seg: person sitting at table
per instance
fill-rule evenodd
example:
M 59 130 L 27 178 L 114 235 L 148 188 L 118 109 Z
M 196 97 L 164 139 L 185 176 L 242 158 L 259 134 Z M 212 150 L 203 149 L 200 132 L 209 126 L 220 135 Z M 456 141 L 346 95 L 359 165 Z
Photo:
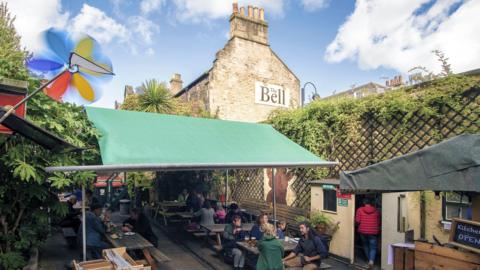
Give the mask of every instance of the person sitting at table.
M 196 190 L 191 190 L 186 201 L 186 205 L 188 210 L 190 211 L 197 212 L 201 207 L 200 201 L 198 196 Z
M 224 251 L 228 254 L 232 254 L 234 263 L 234 269 L 237 270 L 243 269 L 245 262 L 245 253 L 237 247 L 236 242 L 244 241 L 245 237 L 245 232 L 242 228 L 242 220 L 240 216 L 236 215 L 232 217 L 232 222 L 226 225 L 224 230 L 223 237 L 225 240 L 223 245 Z
M 85 206 L 90 206 L 92 204 L 100 204 L 99 199 L 94 195 L 92 190 L 88 189 L 85 191 L 86 199 Z
M 178 195 L 177 200 L 179 202 L 186 202 L 189 194 L 188 193 L 187 189 L 184 188 L 180 194 Z
M 291 253 L 283 259 L 285 266 L 290 267 L 303 267 L 303 270 L 317 269 L 321 264 L 321 259 L 328 257 L 328 252 L 320 237 L 316 235 L 315 230 L 311 228 L 309 224 L 305 222 L 299 223 L 299 229 L 302 236 L 297 245 Z
M 268 215 L 264 213 L 262 213 L 257 217 L 257 221 L 255 225 L 252 228 L 250 232 L 250 237 L 254 237 L 258 240 L 261 240 L 263 236 L 263 232 L 261 228 L 262 228 L 261 226 L 266 223 L 268 223 Z
M 149 220 L 140 208 L 132 208 L 130 211 L 130 217 L 124 221 L 122 230 L 126 232 L 134 232 L 139 234 L 151 243 L 156 247 L 158 243 L 157 237 L 152 230 Z
M 205 191 L 204 193 L 198 192 L 197 194 L 200 206 L 203 207 L 205 202 L 206 200 L 207 202 L 207 197 Z
M 286 227 L 286 222 L 284 221 L 278 221 L 277 224 L 277 238 L 280 239 L 285 239 Z
M 215 212 L 211 205 L 209 201 L 206 201 L 201 209 L 193 214 L 195 216 L 200 217 L 200 225 L 211 225 L 215 224 L 214 220 L 215 214 Z
M 65 228 L 69 227 L 72 228 L 77 234 L 81 221 L 78 216 L 79 215 L 79 211 L 74 208 L 74 206 L 77 202 L 77 197 L 74 195 L 70 195 L 67 201 L 67 209 L 68 207 L 67 215 L 60 221 L 59 226 Z
M 284 252 L 284 248 L 282 243 L 276 238 L 275 227 L 271 224 L 267 222 L 261 225 L 261 231 L 263 231 L 263 238 L 258 242 L 257 247 L 259 251 L 259 256 L 256 265 L 256 270 L 283 270 L 283 262 L 282 260 Z
M 225 223 L 226 213 L 221 203 L 219 202 L 217 202 L 217 208 L 215 212 L 215 217 L 216 215 L 217 222 L 222 224 Z
M 232 222 L 232 218 L 235 216 L 240 216 L 242 222 L 246 222 L 246 218 L 245 217 L 239 208 L 238 204 L 234 203 L 232 203 L 229 207 L 229 209 L 226 216 L 225 221 L 228 224 Z
M 88 260 L 94 259 L 98 259 L 102 258 L 101 253 L 103 249 L 109 248 L 109 245 L 102 240 L 102 236 L 106 233 L 106 227 L 102 221 L 100 217 L 102 213 L 102 206 L 99 204 L 92 204 L 90 207 L 90 211 L 87 211 L 85 215 L 86 240 L 87 256 Z

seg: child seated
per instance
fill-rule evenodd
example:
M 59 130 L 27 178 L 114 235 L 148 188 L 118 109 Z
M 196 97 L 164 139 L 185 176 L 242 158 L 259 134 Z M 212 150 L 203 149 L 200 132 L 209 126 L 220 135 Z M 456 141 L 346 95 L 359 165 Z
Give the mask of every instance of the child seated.
M 222 203 L 217 203 L 217 208 L 215 214 L 217 221 L 217 223 L 225 223 L 226 212 L 225 211 L 221 204 Z
M 277 224 L 277 237 L 280 239 L 285 239 L 286 227 L 286 222 L 284 221 L 279 221 Z

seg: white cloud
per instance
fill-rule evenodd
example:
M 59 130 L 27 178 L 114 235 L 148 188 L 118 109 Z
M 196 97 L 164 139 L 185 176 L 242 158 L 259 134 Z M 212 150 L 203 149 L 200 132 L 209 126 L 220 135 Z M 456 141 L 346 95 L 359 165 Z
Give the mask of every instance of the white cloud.
M 232 1 L 220 0 L 172 0 L 176 6 L 176 15 L 179 20 L 184 21 L 201 22 L 228 17 L 232 12 Z M 242 6 L 251 5 L 264 8 L 267 16 L 283 16 L 284 12 L 284 0 L 238 0 L 239 7 Z
M 140 9 L 143 14 L 147 14 L 153 11 L 159 10 L 163 2 L 162 0 L 142 0 L 140 4 Z
M 302 0 L 301 2 L 304 9 L 310 12 L 316 11 L 317 10 L 322 9 L 327 7 L 329 3 L 329 0 Z
M 154 55 L 155 54 L 155 50 L 153 48 L 149 48 L 146 50 L 146 54 L 150 56 Z
M 14 24 L 17 31 L 20 35 L 22 45 L 27 47 L 30 50 L 35 50 L 39 48 L 38 35 L 39 32 L 52 27 L 56 27 L 60 28 L 65 27 L 68 21 L 69 13 L 62 10 L 61 4 L 61 0 L 44 0 L 40 1 L 36 0 L 24 0 L 20 1 L 16 0 L 7 0 L 8 8 L 11 14 L 16 17 Z M 0 0 L 1 3 L 6 1 Z
M 128 41 L 128 31 L 126 27 L 105 14 L 102 10 L 98 9 L 87 4 L 83 4 L 82 8 L 79 14 L 73 18 L 71 22 L 71 26 L 74 32 L 85 33 L 90 35 L 101 43 L 110 43 L 113 39 L 117 38 L 122 41 Z
M 380 0 L 357 0 L 354 12 L 347 19 L 339 29 L 337 35 L 327 48 L 325 55 L 326 60 L 332 62 L 338 62 L 349 59 L 357 61 L 358 65 L 364 69 L 374 69 L 381 67 L 392 68 L 404 73 L 414 66 L 421 65 L 438 72 L 440 68 L 436 58 L 430 51 L 437 49 L 443 51 L 449 58 L 454 72 L 459 72 L 480 67 L 480 36 L 477 31 L 480 27 L 480 21 L 478 17 L 480 13 L 480 0 L 438 0 L 434 2 L 430 0 L 404 0 L 400 1 Z M 458 9 L 452 13 L 452 9 L 459 4 Z
M 42 46 L 39 37 L 41 32 L 51 27 L 63 28 L 74 34 L 85 33 L 90 35 L 103 44 L 107 44 L 113 42 L 119 42 L 125 44 L 132 54 L 136 54 L 140 48 L 144 48 L 148 45 L 152 44 L 155 34 L 159 31 L 159 27 L 151 21 L 145 18 L 138 16 L 132 16 L 125 19 L 124 23 L 109 17 L 104 11 L 84 3 L 79 13 L 73 16 L 69 13 L 62 10 L 61 0 L 24 0 L 20 1 L 8 0 L 8 7 L 12 15 L 16 17 L 14 24 L 21 37 L 22 45 L 27 47 L 29 51 L 37 51 Z M 112 3 L 118 7 L 120 0 L 112 0 Z M 152 53 L 152 49 L 148 52 Z
M 137 41 L 141 41 L 143 43 L 147 44 L 151 44 L 154 34 L 158 32 L 160 28 L 156 24 L 149 20 L 139 16 L 133 16 L 128 19 L 129 30 L 130 29 L 135 33 L 142 39 L 138 40 L 136 36 Z

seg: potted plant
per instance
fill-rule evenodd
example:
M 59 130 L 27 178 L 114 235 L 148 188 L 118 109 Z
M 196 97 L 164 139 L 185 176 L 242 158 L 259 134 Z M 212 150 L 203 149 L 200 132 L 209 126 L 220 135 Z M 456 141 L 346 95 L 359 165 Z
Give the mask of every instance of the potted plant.
M 316 232 L 320 235 L 324 235 L 333 236 L 334 233 L 338 230 L 339 226 L 339 222 L 333 222 L 331 218 L 319 212 L 313 212 L 310 217 L 311 218 L 307 218 L 303 216 L 298 216 L 295 220 L 300 223 L 301 222 L 305 221 L 309 222 L 312 227 L 315 228 Z

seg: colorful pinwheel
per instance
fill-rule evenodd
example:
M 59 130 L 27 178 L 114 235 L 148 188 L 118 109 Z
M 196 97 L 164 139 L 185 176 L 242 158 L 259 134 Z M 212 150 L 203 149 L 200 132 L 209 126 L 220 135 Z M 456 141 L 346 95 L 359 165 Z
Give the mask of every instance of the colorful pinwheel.
M 76 43 L 71 36 L 62 31 L 51 28 L 43 33 L 43 38 L 45 45 L 44 49 L 27 62 L 27 66 L 31 71 L 51 80 L 44 89 L 45 94 L 58 101 L 70 102 L 79 105 L 85 105 L 97 101 L 101 96 L 101 88 L 97 86 L 106 80 L 110 79 L 113 74 L 112 70 L 112 66 L 108 58 L 103 55 L 97 42 L 89 36 L 84 36 L 78 39 Z

